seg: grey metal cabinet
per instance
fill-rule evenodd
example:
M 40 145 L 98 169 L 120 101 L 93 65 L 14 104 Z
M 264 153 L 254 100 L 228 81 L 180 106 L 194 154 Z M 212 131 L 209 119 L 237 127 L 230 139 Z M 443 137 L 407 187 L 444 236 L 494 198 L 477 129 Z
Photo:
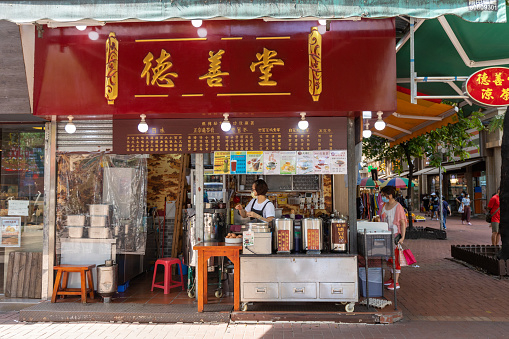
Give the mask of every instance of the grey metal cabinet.
M 240 273 L 242 310 L 247 310 L 247 302 L 296 302 L 337 302 L 348 303 L 346 308 L 349 312 L 353 311 L 354 303 L 358 301 L 358 289 L 357 256 L 340 254 L 302 255 L 291 254 L 283 255 L 257 255 L 241 256 L 240 263 Z

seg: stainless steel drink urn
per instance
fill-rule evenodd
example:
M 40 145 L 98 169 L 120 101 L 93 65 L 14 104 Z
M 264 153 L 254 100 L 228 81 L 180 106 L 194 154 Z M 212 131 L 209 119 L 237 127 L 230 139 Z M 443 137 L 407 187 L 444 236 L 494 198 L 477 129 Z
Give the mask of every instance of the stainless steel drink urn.
M 288 253 L 292 251 L 294 247 L 293 238 L 294 240 L 293 220 L 288 218 L 278 218 L 274 219 L 275 231 L 275 235 L 277 247 L 277 253 Z
M 346 252 L 348 248 L 348 223 L 346 218 L 341 217 L 339 218 L 335 218 L 330 220 L 330 227 L 329 231 L 330 237 L 330 245 L 331 251 L 336 252 Z
M 305 218 L 302 222 L 303 240 L 303 244 L 304 250 L 309 253 L 313 253 L 320 252 L 323 247 L 322 219 L 318 218 Z

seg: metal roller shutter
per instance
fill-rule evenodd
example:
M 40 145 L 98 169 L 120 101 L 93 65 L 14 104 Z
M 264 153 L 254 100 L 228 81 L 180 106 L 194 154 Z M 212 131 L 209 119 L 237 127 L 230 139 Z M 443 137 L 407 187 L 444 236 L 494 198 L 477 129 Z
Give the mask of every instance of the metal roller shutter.
M 75 120 L 73 121 L 76 126 L 76 132 L 72 134 L 67 133 L 65 130 L 66 121 L 62 121 L 58 123 L 57 136 L 57 151 L 76 152 L 94 152 L 98 151 L 111 152 L 113 149 L 113 125 L 112 120 Z

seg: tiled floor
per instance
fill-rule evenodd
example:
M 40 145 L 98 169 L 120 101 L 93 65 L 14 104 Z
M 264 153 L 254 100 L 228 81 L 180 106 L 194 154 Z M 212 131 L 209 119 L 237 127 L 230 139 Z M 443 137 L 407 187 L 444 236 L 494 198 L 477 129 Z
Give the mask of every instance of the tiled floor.
M 124 293 L 116 293 L 112 299 L 112 303 L 126 303 L 149 304 L 192 304 L 196 303 L 196 298 L 189 298 L 186 290 L 182 291 L 181 287 L 172 288 L 169 294 L 164 294 L 163 290 L 155 287 L 153 292 L 151 292 L 151 287 L 153 272 L 147 272 L 131 280 L 129 288 Z M 208 303 L 233 304 L 233 296 L 223 296 L 220 300 L 214 296 L 215 288 L 210 285 Z M 57 299 L 57 303 L 62 302 L 81 302 L 80 297 L 68 296 L 64 298 Z M 102 298 L 96 294 L 94 299 L 87 298 L 87 303 L 103 302 Z M 156 281 L 163 281 L 163 273 L 158 273 Z M 176 275 L 173 279 L 177 280 L 180 278 Z M 186 276 L 184 276 L 185 285 L 187 281 Z

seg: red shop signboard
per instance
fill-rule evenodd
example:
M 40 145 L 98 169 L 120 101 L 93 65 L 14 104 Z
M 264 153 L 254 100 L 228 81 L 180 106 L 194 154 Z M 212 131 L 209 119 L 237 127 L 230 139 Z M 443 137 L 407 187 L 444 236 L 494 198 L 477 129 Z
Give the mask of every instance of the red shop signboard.
M 471 75 L 466 81 L 465 86 L 466 93 L 474 100 L 480 104 L 486 106 L 505 106 L 509 105 L 509 68 L 501 67 L 493 67 L 480 70 Z
M 359 21 L 332 21 L 329 31 L 319 33 L 317 21 L 264 22 L 263 20 L 227 21 L 216 20 L 204 21 L 200 28 L 193 27 L 189 21 L 109 24 L 80 31 L 73 27 L 59 28 L 45 28 L 42 38 L 36 38 L 35 51 L 34 115 L 112 116 L 119 118 L 136 118 L 143 113 L 150 118 L 191 118 L 220 117 L 223 112 L 231 112 L 233 117 L 254 114 L 258 117 L 277 116 L 298 116 L 297 112 L 306 112 L 310 115 L 331 116 L 346 116 L 352 111 L 372 110 L 391 111 L 396 110 L 396 65 L 394 19 L 373 20 L 363 19 Z

